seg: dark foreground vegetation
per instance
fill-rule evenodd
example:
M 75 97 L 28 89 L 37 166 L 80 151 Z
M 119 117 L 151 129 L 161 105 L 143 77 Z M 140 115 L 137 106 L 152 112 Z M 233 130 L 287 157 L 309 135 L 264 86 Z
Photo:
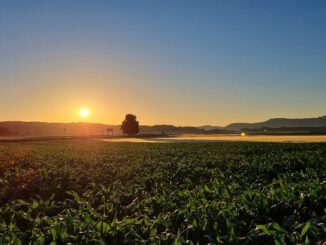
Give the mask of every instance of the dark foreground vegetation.
M 118 143 L 86 141 L 75 141 L 19 143 L 0 144 L 0 244 L 88 244 L 274 244 L 323 243 L 326 239 L 326 217 L 325 213 L 326 181 L 326 144 L 231 143 L 186 143 L 164 144 Z

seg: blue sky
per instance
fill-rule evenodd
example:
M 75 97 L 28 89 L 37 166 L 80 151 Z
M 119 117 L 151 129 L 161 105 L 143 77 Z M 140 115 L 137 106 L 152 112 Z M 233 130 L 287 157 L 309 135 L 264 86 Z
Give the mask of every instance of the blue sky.
M 232 122 L 259 121 L 273 117 L 310 117 L 326 115 L 326 45 L 326 1 L 208 1 L 179 0 L 175 1 L 141 0 L 74 1 L 70 0 L 42 1 L 32 0 L 28 1 L 0 0 L 0 120 L 57 121 L 78 121 L 78 107 L 89 107 L 92 113 L 89 121 L 108 123 L 119 123 L 127 112 L 135 113 L 143 124 L 163 123 L 181 125 L 197 125 L 206 124 L 225 125 Z

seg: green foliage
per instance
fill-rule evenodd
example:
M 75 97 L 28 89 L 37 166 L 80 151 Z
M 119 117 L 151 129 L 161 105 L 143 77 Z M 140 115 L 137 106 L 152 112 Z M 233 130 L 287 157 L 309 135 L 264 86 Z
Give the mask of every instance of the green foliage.
M 326 144 L 230 143 L 184 143 L 162 144 L 130 143 L 111 143 L 91 141 L 50 142 L 0 144 L 0 244 L 195 244 L 322 244 L 326 239 L 326 170 Z

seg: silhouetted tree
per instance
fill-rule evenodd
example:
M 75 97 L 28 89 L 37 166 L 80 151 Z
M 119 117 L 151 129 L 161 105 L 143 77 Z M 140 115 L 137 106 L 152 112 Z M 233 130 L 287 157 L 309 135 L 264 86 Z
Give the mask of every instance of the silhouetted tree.
M 122 122 L 121 129 L 124 134 L 128 134 L 129 136 L 138 134 L 139 132 L 139 123 L 136 119 L 136 116 L 132 114 L 128 114 L 125 116 L 125 120 Z

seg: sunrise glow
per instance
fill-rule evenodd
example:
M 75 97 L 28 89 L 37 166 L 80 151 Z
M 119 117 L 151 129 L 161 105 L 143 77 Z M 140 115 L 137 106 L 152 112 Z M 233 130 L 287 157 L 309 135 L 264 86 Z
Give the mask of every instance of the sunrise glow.
M 80 109 L 79 114 L 80 112 L 80 116 L 84 118 L 88 117 L 90 113 L 89 109 L 85 108 L 81 108 L 83 109 Z

